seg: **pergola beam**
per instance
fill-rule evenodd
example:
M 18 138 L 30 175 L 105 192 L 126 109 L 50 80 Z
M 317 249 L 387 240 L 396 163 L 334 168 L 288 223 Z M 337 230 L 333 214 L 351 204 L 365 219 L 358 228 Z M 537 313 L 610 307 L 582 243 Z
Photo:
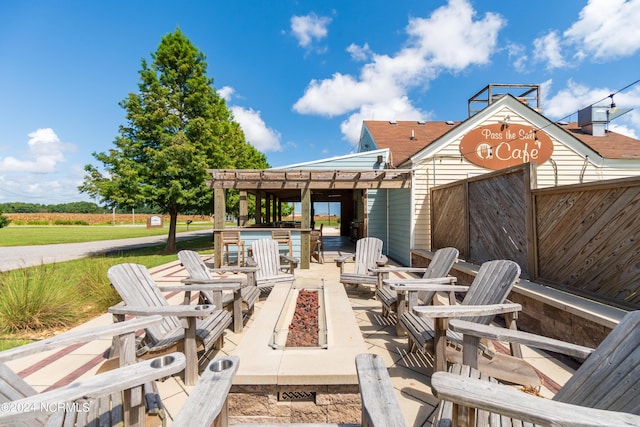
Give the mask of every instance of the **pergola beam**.
M 232 188 L 240 190 L 275 190 L 296 189 L 300 190 L 304 188 L 317 189 L 377 189 L 410 188 L 411 184 L 412 171 L 399 169 L 383 169 L 381 170 L 351 171 L 299 170 L 281 171 L 265 170 L 261 171 L 251 170 L 209 170 L 212 176 L 212 180 L 207 180 L 207 184 L 212 188 Z

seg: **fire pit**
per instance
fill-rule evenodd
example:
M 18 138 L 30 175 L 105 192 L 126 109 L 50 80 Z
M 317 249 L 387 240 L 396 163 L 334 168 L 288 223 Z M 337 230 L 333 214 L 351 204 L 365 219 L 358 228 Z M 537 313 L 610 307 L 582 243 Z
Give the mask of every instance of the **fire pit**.
M 314 288 L 309 286 L 299 287 L 293 285 L 290 289 L 275 326 L 270 344 L 273 349 L 283 349 L 328 348 L 325 305 L 324 280 L 322 284 Z
M 293 287 L 285 283 L 276 285 L 249 326 L 243 332 L 241 341 L 233 353 L 241 360 L 231 391 L 229 405 L 229 419 L 236 423 L 300 423 L 317 422 L 337 424 L 355 424 L 360 422 L 361 412 L 358 379 L 355 367 L 355 356 L 368 351 L 344 287 L 339 281 L 328 279 L 322 284 L 317 276 L 306 277 L 300 273 Z M 307 326 L 317 314 L 318 324 L 318 340 L 310 347 L 305 346 L 289 347 L 286 340 L 298 326 Z M 298 302 L 316 298 L 318 303 L 303 304 L 298 314 L 306 313 L 303 317 L 294 319 Z M 318 310 L 306 310 L 317 305 Z M 313 341 L 307 338 L 304 343 Z

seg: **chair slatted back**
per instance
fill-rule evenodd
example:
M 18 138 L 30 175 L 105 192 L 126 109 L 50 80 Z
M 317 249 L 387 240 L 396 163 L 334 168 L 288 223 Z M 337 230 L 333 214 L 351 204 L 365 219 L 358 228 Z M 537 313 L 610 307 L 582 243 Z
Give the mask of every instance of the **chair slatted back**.
M 178 258 L 182 264 L 189 275 L 190 278 L 195 279 L 207 280 L 211 278 L 209 274 L 209 270 L 197 251 L 183 250 L 178 253 Z
M 356 244 L 354 275 L 371 275 L 369 268 L 373 268 L 376 267 L 376 262 L 382 255 L 383 241 L 374 237 L 367 237 L 358 240 Z
M 438 278 L 447 276 L 459 256 L 459 252 L 456 248 L 446 247 L 446 248 L 437 249 L 422 278 Z M 422 301 L 431 301 L 433 297 L 434 292 L 424 291 L 420 291 L 418 294 L 418 298 Z
M 280 267 L 280 262 L 279 245 L 277 241 L 270 239 L 262 239 L 252 242 L 252 251 L 254 259 L 257 265 L 256 278 L 258 280 L 265 277 L 273 277 L 281 274 Z
M 237 244 L 241 241 L 241 236 L 239 231 L 224 231 L 221 233 L 222 243 L 225 244 Z
M 462 302 L 463 305 L 477 305 L 500 304 L 505 301 L 514 285 L 519 278 L 521 270 L 518 264 L 509 260 L 496 260 L 483 263 L 464 298 Z M 495 316 L 480 316 L 466 317 L 463 319 L 482 324 L 489 324 Z
M 152 307 L 165 306 L 169 304 L 156 285 L 147 268 L 142 265 L 125 263 L 113 266 L 108 270 L 107 275 L 110 281 L 121 297 L 126 305 Z M 146 328 L 147 335 L 153 340 L 160 340 L 169 332 L 181 327 L 181 324 L 177 318 L 173 316 L 164 316 L 162 322 Z
M 198 253 L 190 250 L 182 250 L 178 252 L 178 257 L 191 279 L 202 280 L 207 280 L 211 279 L 208 268 Z M 201 296 L 203 296 L 206 302 L 215 304 L 214 292 L 210 291 L 200 291 Z
M 638 396 L 638 390 L 640 383 L 640 311 L 635 311 L 627 314 L 619 324 L 602 342 L 552 399 L 554 400 L 599 409 L 630 413 L 640 415 L 640 400 Z

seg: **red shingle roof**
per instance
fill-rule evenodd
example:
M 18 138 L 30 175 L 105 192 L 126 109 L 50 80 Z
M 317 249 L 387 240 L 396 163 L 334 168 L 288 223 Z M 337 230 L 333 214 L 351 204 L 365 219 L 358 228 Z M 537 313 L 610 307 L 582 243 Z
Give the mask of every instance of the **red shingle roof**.
M 576 122 L 572 122 L 565 125 L 560 126 L 575 137 L 579 139 L 595 151 L 605 158 L 614 159 L 640 159 L 640 140 L 636 139 L 613 132 L 607 131 L 604 136 L 595 136 L 581 132 L 582 131 Z
M 423 149 L 460 123 L 455 121 L 453 125 L 443 122 L 428 122 L 406 121 L 398 121 L 393 123 L 388 121 L 363 121 L 378 147 L 382 149 L 388 148 L 392 154 L 391 161 L 393 165 L 397 167 L 409 159 L 409 158 Z M 414 139 L 412 139 L 412 130 Z

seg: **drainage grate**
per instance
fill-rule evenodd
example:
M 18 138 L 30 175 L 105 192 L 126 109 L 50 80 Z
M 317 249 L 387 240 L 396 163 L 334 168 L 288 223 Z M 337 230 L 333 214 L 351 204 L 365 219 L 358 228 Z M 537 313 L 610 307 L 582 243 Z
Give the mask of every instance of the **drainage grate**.
M 298 391 L 282 391 L 278 393 L 278 401 L 310 401 L 315 402 L 316 392 Z

